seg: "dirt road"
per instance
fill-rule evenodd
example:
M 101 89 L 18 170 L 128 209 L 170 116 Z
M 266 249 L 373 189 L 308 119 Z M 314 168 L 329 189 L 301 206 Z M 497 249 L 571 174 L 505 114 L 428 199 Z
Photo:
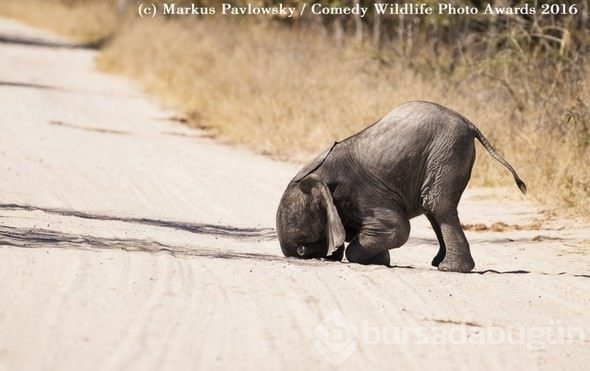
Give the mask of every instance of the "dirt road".
M 549 220 L 511 185 L 506 189 L 468 189 L 459 211 L 464 224 L 485 224 L 467 232 L 477 266 L 473 274 L 442 273 L 428 266 L 438 247 L 425 218 L 413 220 L 410 242 L 392 253 L 392 268 L 284 259 L 274 234 L 274 214 L 280 195 L 298 167 L 214 143 L 203 133 L 174 122 L 175 113 L 161 108 L 127 81 L 93 70 L 94 51 L 35 45 L 21 41 L 33 37 L 52 41 L 48 35 L 2 19 L 0 29 L 0 135 L 0 370 L 27 370 L 333 369 L 407 369 L 586 369 L 590 363 L 590 248 L 583 240 L 590 237 L 590 229 L 570 220 Z

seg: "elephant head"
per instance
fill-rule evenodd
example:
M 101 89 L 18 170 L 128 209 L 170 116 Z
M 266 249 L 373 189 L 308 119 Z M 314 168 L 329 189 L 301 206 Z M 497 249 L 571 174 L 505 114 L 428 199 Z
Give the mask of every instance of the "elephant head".
M 302 178 L 293 180 L 288 186 L 281 199 L 277 213 L 277 232 L 282 252 L 286 257 L 311 258 L 329 257 L 343 246 L 345 239 L 345 230 L 333 201 L 330 191 L 326 184 L 315 174 L 309 174 Z

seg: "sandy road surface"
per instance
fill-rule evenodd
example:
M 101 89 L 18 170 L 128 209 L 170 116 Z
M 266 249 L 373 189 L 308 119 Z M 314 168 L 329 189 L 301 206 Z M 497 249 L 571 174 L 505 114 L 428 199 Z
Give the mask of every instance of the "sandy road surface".
M 590 251 L 582 240 L 589 237 L 589 230 L 567 219 L 544 222 L 540 211 L 518 194 L 517 188 L 467 191 L 460 211 L 464 224 L 504 222 L 513 230 L 468 232 L 477 266 L 474 274 L 441 273 L 428 266 L 438 246 L 425 218 L 414 220 L 411 240 L 402 248 L 392 252 L 393 269 L 348 264 L 282 259 L 274 233 L 274 212 L 281 192 L 297 168 L 240 150 L 217 145 L 199 133 L 169 119 L 176 115 L 157 106 L 126 81 L 93 71 L 92 51 L 2 42 L 0 46 L 0 328 L 0 370 L 83 370 L 284 369 L 332 369 L 341 360 L 343 369 L 584 369 L 590 364 L 590 340 L 579 341 L 590 336 Z M 1 36 L 49 37 L 12 21 L 1 20 Z M 316 350 L 317 341 L 332 353 L 327 359 Z M 512 342 L 500 340 L 512 329 Z M 332 313 L 338 309 L 346 319 Z

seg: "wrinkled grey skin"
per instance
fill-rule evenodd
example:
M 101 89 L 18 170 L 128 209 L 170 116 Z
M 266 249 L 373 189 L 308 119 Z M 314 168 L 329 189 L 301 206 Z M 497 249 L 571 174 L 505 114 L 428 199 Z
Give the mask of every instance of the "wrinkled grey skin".
M 526 187 L 513 168 L 494 149 L 478 129 L 469 121 L 458 113 L 434 103 L 415 101 L 400 105 L 379 121 L 355 135 L 336 143 L 302 169 L 288 185 L 280 202 L 277 213 L 277 231 L 282 251 L 286 257 L 342 259 L 346 240 L 346 258 L 353 263 L 390 265 L 389 249 L 398 248 L 408 240 L 410 229 L 409 219 L 425 214 L 430 222 L 439 242 L 439 249 L 431 264 L 444 271 L 469 272 L 475 265 L 458 217 L 457 206 L 470 177 L 475 157 L 474 139 L 478 139 L 490 154 L 511 172 L 520 190 L 525 193 Z

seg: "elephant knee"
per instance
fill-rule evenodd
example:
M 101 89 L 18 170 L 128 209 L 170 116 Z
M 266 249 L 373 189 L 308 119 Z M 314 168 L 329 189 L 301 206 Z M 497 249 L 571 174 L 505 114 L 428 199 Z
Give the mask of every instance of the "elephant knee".
M 397 248 L 401 247 L 403 245 L 408 241 L 409 237 L 409 224 L 407 228 L 400 228 L 395 231 L 395 232 L 390 234 L 388 240 L 387 245 L 389 246 L 388 249 Z
M 353 239 L 346 249 L 346 257 L 348 261 L 352 263 L 365 264 L 389 265 L 389 254 L 388 250 L 379 245 L 371 244 L 363 244 L 358 237 Z
M 360 237 L 361 239 L 374 240 L 382 249 L 387 250 L 400 247 L 407 242 L 409 238 L 410 230 L 410 226 L 409 221 L 405 221 L 394 224 L 396 225 L 387 230 L 375 233 L 368 233 L 365 235 Z
M 392 230 L 378 232 L 367 230 L 361 232 L 357 238 L 353 239 L 346 249 L 346 257 L 350 262 L 363 263 L 370 260 L 375 257 L 388 252 L 388 250 L 402 246 L 408 239 L 409 235 L 409 224 L 407 228 L 396 228 Z
M 374 209 L 372 215 L 363 221 L 363 225 L 358 236 L 352 240 L 346 250 L 346 257 L 351 262 L 366 264 L 373 264 L 375 260 L 382 262 L 389 261 L 389 255 L 388 250 L 402 246 L 408 240 L 410 231 L 410 223 L 403 212 L 393 207 L 389 208 L 382 207 Z
M 359 238 L 362 244 L 378 244 L 382 249 L 387 250 L 400 247 L 407 242 L 410 232 L 410 224 L 409 220 L 403 211 L 395 207 L 381 208 L 375 209 L 371 218 L 366 219 L 360 234 Z

